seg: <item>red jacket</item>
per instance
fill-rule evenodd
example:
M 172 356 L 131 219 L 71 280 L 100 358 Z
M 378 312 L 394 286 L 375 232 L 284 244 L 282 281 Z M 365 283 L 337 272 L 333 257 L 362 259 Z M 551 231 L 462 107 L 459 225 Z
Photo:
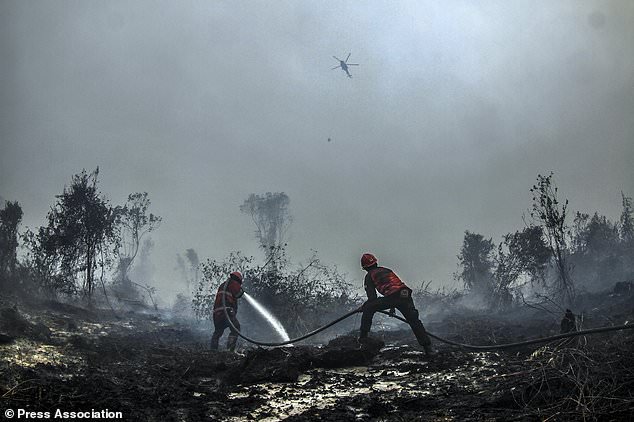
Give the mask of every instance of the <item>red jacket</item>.
M 387 268 L 377 266 L 377 267 L 369 269 L 365 277 L 364 283 L 367 294 L 368 292 L 368 297 L 371 298 L 371 292 L 375 298 L 377 293 L 374 293 L 374 289 L 384 296 L 389 296 L 403 289 L 409 289 L 393 271 Z
M 226 305 L 227 311 L 231 310 L 235 313 L 237 313 L 238 305 L 237 301 L 244 293 L 239 282 L 232 279 L 228 279 L 220 285 L 215 296 L 214 307 L 214 314 L 224 314 L 224 308 Z M 225 297 L 225 301 L 223 306 L 223 294 Z M 226 293 L 225 290 L 225 285 L 227 284 Z

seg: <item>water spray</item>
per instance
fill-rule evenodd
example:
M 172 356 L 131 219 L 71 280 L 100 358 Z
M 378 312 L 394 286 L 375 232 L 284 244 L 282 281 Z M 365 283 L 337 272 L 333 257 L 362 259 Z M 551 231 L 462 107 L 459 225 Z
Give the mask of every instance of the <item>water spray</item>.
M 253 306 L 269 323 L 276 331 L 285 342 L 290 340 L 289 336 L 282 324 L 265 308 L 251 296 L 248 293 L 244 292 L 244 296 L 251 306 Z
M 232 330 L 241 338 L 251 343 L 261 346 L 277 347 L 280 346 L 289 345 L 313 336 L 359 312 L 360 312 L 361 308 L 353 310 L 331 322 L 308 333 L 302 336 L 292 339 L 285 340 L 281 342 L 266 342 L 253 339 L 248 337 L 241 333 L 239 329 L 234 325 L 228 313 L 226 303 L 227 283 L 225 283 L 222 297 L 223 311 L 228 322 Z M 244 292 L 245 297 L 249 298 L 248 293 Z

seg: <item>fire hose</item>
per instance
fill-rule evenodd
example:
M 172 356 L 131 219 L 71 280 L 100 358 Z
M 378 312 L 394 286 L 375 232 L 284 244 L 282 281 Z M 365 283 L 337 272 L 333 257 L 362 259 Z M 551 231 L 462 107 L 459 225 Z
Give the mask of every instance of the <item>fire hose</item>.
M 490 345 L 474 345 L 464 344 L 445 339 L 431 333 L 427 332 L 429 336 L 437 340 L 450 345 L 469 350 L 481 351 L 492 350 L 500 350 L 541 343 L 550 342 L 561 339 L 575 336 L 605 332 L 630 329 L 634 329 L 634 324 L 630 325 L 625 325 L 602 327 L 577 331 L 552 336 L 539 338 L 513 343 Z M 378 311 L 380 312 L 407 323 L 406 319 L 394 314 L 383 311 Z
M 634 329 L 634 324 L 626 325 L 611 326 L 582 330 L 552 336 L 533 339 L 519 342 L 502 344 L 488 345 L 474 345 L 464 344 L 452 341 L 427 332 L 429 336 L 439 341 L 458 348 L 476 351 L 501 350 L 519 347 L 534 344 L 551 342 L 556 340 L 583 335 L 589 335 L 604 332 Z M 313 336 L 342 321 L 350 317 L 355 314 L 362 312 L 362 307 L 357 308 L 330 322 L 306 334 L 299 337 L 280 342 L 264 342 L 250 338 L 240 332 L 231 319 L 226 306 L 226 293 L 227 283 L 225 283 L 222 299 L 225 316 L 232 330 L 241 338 L 255 345 L 273 347 L 287 345 L 298 342 Z M 377 311 L 404 322 L 408 321 L 404 318 L 386 311 Z

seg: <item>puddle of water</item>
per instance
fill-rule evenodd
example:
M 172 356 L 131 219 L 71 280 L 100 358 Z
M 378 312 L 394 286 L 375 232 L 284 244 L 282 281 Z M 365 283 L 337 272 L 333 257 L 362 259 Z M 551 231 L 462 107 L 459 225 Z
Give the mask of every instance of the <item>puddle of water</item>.
M 334 407 L 341 398 L 351 397 L 369 394 L 373 392 L 385 392 L 399 390 L 406 388 L 417 388 L 417 395 L 432 395 L 431 391 L 421 391 L 412 380 L 412 374 L 408 371 L 391 370 L 386 372 L 380 371 L 370 371 L 368 367 L 348 367 L 350 368 L 321 369 L 302 374 L 296 383 L 288 384 L 280 384 L 270 383 L 257 385 L 265 391 L 260 397 L 267 403 L 251 414 L 254 419 L 264 421 L 277 421 L 281 419 L 300 414 L 310 409 L 317 409 L 324 410 Z M 228 394 L 230 399 L 247 398 L 251 396 L 251 389 Z M 241 420 L 237 418 L 231 420 Z
M 403 393 L 417 397 L 443 397 L 458 388 L 469 394 L 482 394 L 484 382 L 504 367 L 495 353 L 485 352 L 472 355 L 447 355 L 447 361 L 435 361 L 421 358 L 425 353 L 415 350 L 405 350 L 398 356 L 388 353 L 383 359 L 379 359 L 370 367 L 355 367 L 331 369 L 316 369 L 301 375 L 296 383 L 282 384 L 262 384 L 256 387 L 262 389 L 252 393 L 265 402 L 249 416 L 255 420 L 274 421 L 301 414 L 308 410 L 332 410 L 340 400 L 374 393 L 391 395 Z M 358 418 L 363 410 L 349 406 L 350 410 L 356 413 Z M 239 397 L 250 397 L 249 390 L 244 390 Z M 392 352 L 399 347 L 387 349 Z

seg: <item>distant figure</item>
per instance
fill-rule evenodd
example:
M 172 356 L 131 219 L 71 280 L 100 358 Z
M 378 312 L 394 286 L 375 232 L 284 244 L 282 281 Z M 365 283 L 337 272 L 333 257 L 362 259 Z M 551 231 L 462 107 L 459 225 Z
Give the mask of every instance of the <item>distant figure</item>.
M 429 337 L 420 319 L 411 296 L 412 290 L 404 284 L 396 274 L 390 269 L 378 266 L 377 257 L 367 252 L 361 258 L 361 266 L 367 273 L 364 280 L 364 285 L 368 300 L 363 304 L 359 343 L 363 344 L 368 342 L 368 337 L 374 313 L 381 310 L 396 308 L 402 313 L 412 329 L 419 343 L 424 349 L 428 356 L 434 354 Z M 377 297 L 377 291 L 383 295 L 383 297 Z
M 561 322 L 560 327 L 560 333 L 563 334 L 577 331 L 576 322 L 576 318 L 570 309 L 566 309 L 565 314 Z
M 236 317 L 238 306 L 238 300 L 244 293 L 241 287 L 243 279 L 241 272 L 236 271 L 231 273 L 228 279 L 220 285 L 215 298 L 213 312 L 214 332 L 211 339 L 211 350 L 218 350 L 220 340 L 226 328 L 230 328 L 230 333 L 227 340 L 227 350 L 234 352 L 238 337 L 237 331 L 232 327 L 227 319 L 227 316 L 236 328 L 240 330 L 240 324 Z M 223 303 L 223 294 L 225 298 Z

